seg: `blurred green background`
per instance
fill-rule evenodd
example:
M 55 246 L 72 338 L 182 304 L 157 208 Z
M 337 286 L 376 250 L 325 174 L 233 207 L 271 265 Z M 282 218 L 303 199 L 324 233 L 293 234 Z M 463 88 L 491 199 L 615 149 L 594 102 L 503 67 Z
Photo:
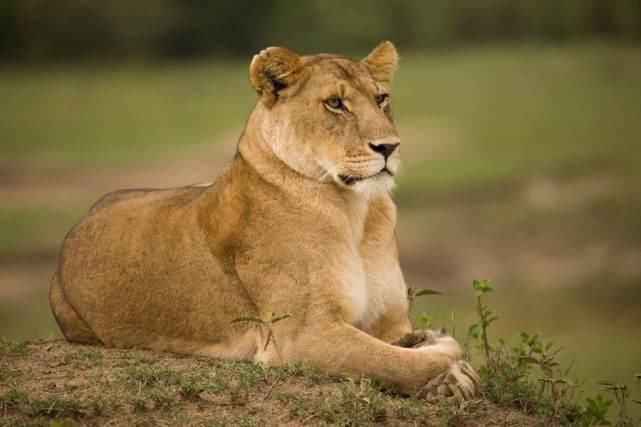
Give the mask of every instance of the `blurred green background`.
M 399 206 L 399 234 L 405 277 L 412 286 L 438 289 L 445 294 L 417 304 L 415 318 L 425 309 L 461 338 L 474 317 L 471 280 L 489 277 L 497 289 L 487 300 L 500 317 L 489 338 L 512 338 L 523 329 L 538 332 L 564 346 L 563 357 L 591 393 L 597 380 L 609 379 L 632 384 L 632 375 L 641 371 L 641 75 L 641 2 L 630 0 L 546 0 L 322 1 L 222 2 L 198 0 L 83 1 L 3 0 L 0 6 L 0 337 L 21 338 L 60 336 L 48 307 L 47 288 L 64 234 L 100 195 L 115 188 L 176 186 L 211 180 L 231 157 L 235 142 L 256 98 L 248 83 L 247 70 L 252 54 L 269 45 L 283 45 L 303 54 L 330 52 L 360 57 L 384 38 L 394 41 L 403 57 L 393 90 L 394 113 L 403 142 L 404 169 L 395 196 Z

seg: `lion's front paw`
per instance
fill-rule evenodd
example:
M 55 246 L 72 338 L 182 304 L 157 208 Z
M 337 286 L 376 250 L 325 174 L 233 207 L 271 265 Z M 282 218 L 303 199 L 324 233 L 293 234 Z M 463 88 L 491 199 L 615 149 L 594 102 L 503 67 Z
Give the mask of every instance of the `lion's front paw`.
M 417 397 L 429 400 L 435 399 L 441 397 L 453 397 L 460 401 L 467 400 L 473 398 L 476 389 L 480 384 L 480 378 L 468 363 L 463 360 L 459 360 L 452 363 L 447 371 L 434 378 L 430 381 L 417 393 Z

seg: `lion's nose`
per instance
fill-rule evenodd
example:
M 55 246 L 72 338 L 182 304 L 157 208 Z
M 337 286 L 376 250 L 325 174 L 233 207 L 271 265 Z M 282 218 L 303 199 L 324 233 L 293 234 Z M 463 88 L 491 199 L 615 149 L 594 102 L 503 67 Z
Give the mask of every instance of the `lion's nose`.
M 401 143 L 387 143 L 375 145 L 376 144 L 369 143 L 369 147 L 374 151 L 379 153 L 383 155 L 386 160 L 394 151 L 400 144 Z

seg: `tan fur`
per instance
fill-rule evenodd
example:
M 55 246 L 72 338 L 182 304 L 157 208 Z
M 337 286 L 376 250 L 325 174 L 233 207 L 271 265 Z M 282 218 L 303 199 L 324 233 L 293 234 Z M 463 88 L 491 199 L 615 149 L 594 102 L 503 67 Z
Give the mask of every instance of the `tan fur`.
M 433 345 L 405 349 L 391 344 L 411 331 L 405 285 L 399 265 L 395 238 L 396 210 L 389 193 L 399 166 L 398 147 L 387 160 L 369 145 L 400 142 L 393 123 L 389 99 L 379 105 L 375 96 L 388 92 L 398 58 L 392 43 L 384 42 L 361 62 L 333 55 L 300 57 L 283 48 L 268 48 L 253 58 L 250 68 L 250 81 L 260 96 L 240 139 L 236 157 L 212 185 L 160 190 L 124 190 L 103 197 L 84 220 L 70 231 L 62 247 L 59 271 L 52 283 L 51 304 L 63 332 L 70 341 L 99 341 L 109 346 L 144 348 L 217 357 L 240 358 L 271 363 L 303 361 L 332 372 L 351 375 L 367 375 L 411 393 L 450 368 L 460 355 L 459 345 L 449 337 L 439 337 Z M 271 313 L 292 315 L 273 326 L 279 350 L 273 344 L 264 349 L 264 331 L 252 323 L 229 323 L 240 316 L 265 316 Z M 333 96 L 342 98 L 346 110 L 333 111 L 325 101 Z M 345 177 L 366 179 L 347 182 Z

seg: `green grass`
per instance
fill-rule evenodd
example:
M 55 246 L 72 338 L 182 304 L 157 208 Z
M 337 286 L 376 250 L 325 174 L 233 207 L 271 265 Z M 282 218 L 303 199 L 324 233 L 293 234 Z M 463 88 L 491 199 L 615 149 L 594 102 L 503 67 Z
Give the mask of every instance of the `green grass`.
M 436 158 L 426 157 L 421 167 L 407 172 L 404 183 L 405 192 L 423 189 L 443 190 L 566 168 L 580 168 L 603 164 L 632 168 L 639 164 L 638 136 L 641 132 L 641 87 L 638 83 L 641 72 L 641 50 L 634 47 L 598 45 L 564 47 L 524 46 L 421 53 L 405 52 L 394 88 L 394 101 L 401 134 L 407 129 L 409 138 L 403 143 L 418 145 L 429 143 L 419 136 L 434 123 L 448 126 L 461 137 L 464 148 Z M 190 146 L 215 143 L 217 135 L 229 129 L 242 127 L 256 97 L 248 84 L 246 62 L 238 61 L 155 66 L 71 67 L 42 70 L 0 70 L 0 91 L 3 95 L 0 119 L 1 149 L 7 158 L 89 164 L 132 161 L 186 149 Z
M 153 156 L 175 152 L 190 146 L 215 143 L 215 135 L 232 127 L 241 127 L 255 97 L 248 83 L 245 65 L 229 63 L 204 63 L 155 67 L 136 66 L 94 67 L 68 67 L 49 69 L 0 71 L 0 91 L 3 99 L 0 118 L 0 146 L 5 160 L 20 160 L 77 164 L 108 164 L 138 161 Z
M 488 184 L 538 174 L 605 166 L 616 168 L 634 169 L 641 164 L 638 137 L 641 133 L 641 122 L 637 119 L 641 114 L 641 52 L 634 48 L 593 45 L 573 48 L 556 48 L 535 47 L 492 49 L 476 52 L 461 52 L 431 57 L 427 55 L 408 58 L 403 62 L 395 92 L 397 103 L 396 115 L 402 118 L 400 128 L 415 115 L 427 120 L 439 120 L 454 126 L 463 146 L 444 156 L 433 158 L 425 157 L 421 167 L 415 167 L 406 175 L 407 192 L 420 185 L 420 190 L 450 190 L 457 187 L 480 188 Z M 411 144 L 423 141 L 405 141 Z
M 84 213 L 81 209 L 48 207 L 41 208 L 25 207 L 6 208 L 2 207 L 0 211 L 0 253 L 19 252 L 37 247 L 56 245 L 61 243 L 67 230 L 82 218 Z
M 404 193 L 466 189 L 481 189 L 489 185 L 539 174 L 581 170 L 605 166 L 619 170 L 634 171 L 641 165 L 641 151 L 638 141 L 641 134 L 641 87 L 638 83 L 641 72 L 641 50 L 636 48 L 600 45 L 576 47 L 522 47 L 500 48 L 469 52 L 463 51 L 449 54 L 409 56 L 402 63 L 394 93 L 401 134 L 405 123 L 417 126 L 440 122 L 450 126 L 462 145 L 437 156 L 425 156 L 420 166 L 408 170 L 401 187 Z M 431 141 L 409 140 L 407 144 L 425 144 Z

